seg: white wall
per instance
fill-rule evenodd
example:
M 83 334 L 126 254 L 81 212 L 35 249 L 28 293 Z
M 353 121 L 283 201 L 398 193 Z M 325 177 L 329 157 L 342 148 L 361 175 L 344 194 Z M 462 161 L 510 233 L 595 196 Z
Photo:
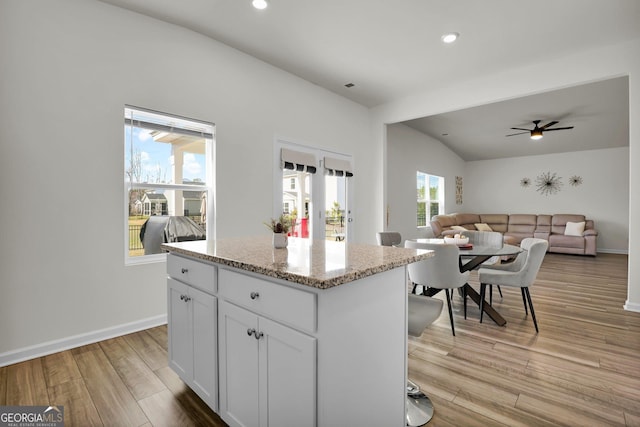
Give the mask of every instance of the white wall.
M 390 190 L 387 199 L 388 206 L 387 210 L 389 221 L 386 229 L 400 232 L 403 239 L 421 237 L 425 230 L 418 230 L 416 223 L 416 211 L 417 205 L 416 194 L 416 172 L 419 171 L 445 178 L 445 212 L 454 212 L 464 210 L 464 205 L 455 205 L 455 176 L 464 176 L 465 162 L 440 142 L 403 124 L 388 125 L 387 134 L 387 185 Z
M 624 307 L 630 310 L 640 311 L 640 227 L 634 219 L 640 217 L 640 80 L 640 40 L 631 40 L 624 43 L 592 49 L 554 58 L 547 58 L 543 61 L 534 58 L 532 64 L 514 69 L 503 69 L 487 75 L 478 75 L 471 79 L 448 84 L 444 83 L 437 89 L 416 94 L 372 109 L 372 150 L 386 155 L 388 148 L 385 125 L 425 116 L 476 106 L 498 101 L 624 75 L 629 75 L 629 105 L 630 123 L 629 136 L 630 140 L 629 153 L 629 273 L 628 298 Z M 392 171 L 386 169 L 386 161 L 381 157 L 379 167 L 384 171 L 381 180 L 382 195 L 379 199 L 377 213 L 372 219 L 380 230 L 383 226 L 387 199 L 394 190 L 383 185 Z M 465 188 L 470 179 L 465 179 Z M 465 199 L 469 191 L 465 190 Z
M 629 169 L 628 165 L 629 149 L 626 147 L 611 149 L 483 161 L 466 162 L 464 186 L 465 203 L 469 212 L 480 213 L 521 213 L 544 214 L 568 213 L 581 214 L 595 221 L 596 228 L 599 232 L 598 241 L 598 251 L 627 253 L 629 229 Z M 536 190 L 536 176 L 547 172 L 556 173 L 560 176 L 562 185 L 558 193 L 544 196 Z M 584 182 L 578 186 L 570 185 L 569 178 L 575 175 L 582 177 Z M 525 177 L 530 179 L 531 185 L 525 188 L 520 185 L 520 180 Z
M 367 109 L 235 50 L 190 31 L 92 0 L 1 1 L 0 6 L 0 134 L 1 148 L 0 187 L 3 203 L 0 220 L 3 251 L 0 272 L 0 365 L 16 356 L 36 352 L 51 340 L 54 346 L 116 332 L 115 328 L 143 327 L 145 323 L 161 322 L 166 313 L 165 263 L 124 267 L 123 107 L 129 104 L 216 123 L 217 138 L 217 232 L 219 237 L 267 233 L 262 222 L 272 216 L 272 148 L 276 136 L 354 155 L 356 167 L 356 237 L 375 233 L 366 229 L 368 219 L 359 224 L 357 215 L 375 210 L 376 196 L 365 179 L 378 171 L 369 147 L 370 123 Z M 238 173 L 244 167 L 252 173 Z

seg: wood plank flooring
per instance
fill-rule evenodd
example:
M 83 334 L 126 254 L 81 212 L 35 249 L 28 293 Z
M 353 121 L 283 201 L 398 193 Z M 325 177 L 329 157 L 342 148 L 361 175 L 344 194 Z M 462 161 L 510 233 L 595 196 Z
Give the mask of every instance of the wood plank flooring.
M 194 392 L 190 390 L 167 365 L 167 332 L 166 325 L 8 366 L 0 369 L 0 405 L 65 405 L 65 426 L 169 426 L 205 426 L 222 427 L 226 425 Z
M 480 325 L 478 307 L 470 304 L 467 319 L 462 318 L 462 299 L 456 295 L 454 301 L 456 337 L 452 337 L 446 308 L 438 320 L 426 330 L 420 338 L 409 338 L 409 377 L 420 385 L 433 402 L 437 412 L 428 426 L 640 426 L 640 313 L 624 312 L 623 307 L 626 298 L 627 255 L 599 254 L 596 258 L 555 254 L 547 254 L 534 286 L 530 288 L 540 332 L 536 334 L 530 315 L 525 315 L 520 289 L 502 289 L 503 299 L 494 287 L 493 305 L 507 320 L 507 325 L 501 327 L 485 317 Z M 474 271 L 469 284 L 478 289 L 477 275 Z
M 494 288 L 494 306 L 507 320 L 507 326 L 499 327 L 488 318 L 480 325 L 477 306 L 470 304 L 467 320 L 462 316 L 462 300 L 456 295 L 454 302 L 456 337 L 452 337 L 447 311 L 418 338 L 409 338 L 409 375 L 431 398 L 437 411 L 428 426 L 640 426 L 640 313 L 625 312 L 622 308 L 626 297 L 627 259 L 625 255 L 600 254 L 595 258 L 548 253 L 531 293 L 540 329 L 537 335 L 530 317 L 525 315 L 519 290 L 503 289 L 503 299 Z M 1 368 L 0 369 L 0 405 L 65 405 L 65 426 L 227 426 L 167 366 L 167 326 L 162 326 Z M 477 288 L 476 276 L 472 275 L 471 285 Z

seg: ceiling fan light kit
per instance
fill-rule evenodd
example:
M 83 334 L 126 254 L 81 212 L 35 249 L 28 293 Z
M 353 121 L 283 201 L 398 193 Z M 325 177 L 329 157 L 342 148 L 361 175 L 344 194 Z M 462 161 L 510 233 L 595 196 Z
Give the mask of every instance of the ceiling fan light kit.
M 539 140 L 543 138 L 543 136 L 542 131 L 538 130 L 533 130 L 532 129 L 530 138 L 533 140 Z
M 539 140 L 543 138 L 543 133 L 550 131 L 564 130 L 573 129 L 573 126 L 567 127 L 553 128 L 551 127 L 559 123 L 558 121 L 552 121 L 543 126 L 539 126 L 540 120 L 533 120 L 534 125 L 534 129 L 529 129 L 512 127 L 511 129 L 516 130 L 520 130 L 524 132 L 522 132 L 506 135 L 507 137 L 529 133 L 532 140 Z

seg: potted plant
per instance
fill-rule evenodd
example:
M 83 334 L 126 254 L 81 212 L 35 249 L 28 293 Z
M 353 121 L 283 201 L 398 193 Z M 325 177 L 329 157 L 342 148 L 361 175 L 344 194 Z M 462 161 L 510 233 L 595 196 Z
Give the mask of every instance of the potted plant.
M 289 218 L 283 214 L 279 218 L 275 219 L 271 218 L 270 222 L 263 223 L 273 232 L 272 238 L 273 246 L 275 248 L 283 248 L 287 247 L 288 241 L 288 235 L 291 223 Z

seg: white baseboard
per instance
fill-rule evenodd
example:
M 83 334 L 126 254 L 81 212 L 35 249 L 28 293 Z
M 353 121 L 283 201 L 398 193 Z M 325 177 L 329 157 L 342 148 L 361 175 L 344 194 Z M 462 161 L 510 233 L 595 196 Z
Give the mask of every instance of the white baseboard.
M 628 301 L 628 299 L 625 303 L 624 308 L 625 310 L 630 311 L 636 312 L 640 312 L 640 303 L 634 303 Z
M 157 316 L 133 322 L 112 327 L 47 342 L 0 354 L 0 367 L 1 367 L 47 355 L 93 343 L 162 325 L 167 323 L 167 314 Z
M 598 248 L 597 251 L 597 253 L 604 253 L 619 254 L 623 254 L 628 255 L 628 250 L 614 249 L 610 249 Z

